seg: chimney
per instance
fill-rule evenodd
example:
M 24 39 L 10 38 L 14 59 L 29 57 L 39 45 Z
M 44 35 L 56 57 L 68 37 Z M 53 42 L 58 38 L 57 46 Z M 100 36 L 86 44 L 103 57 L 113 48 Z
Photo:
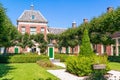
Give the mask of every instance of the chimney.
M 112 11 L 113 11 L 113 7 L 108 7 L 107 10 L 108 13 Z
M 30 10 L 34 10 L 34 5 L 33 4 L 30 6 Z
M 84 23 L 88 23 L 88 19 L 84 18 L 83 21 Z
M 74 20 L 72 23 L 72 28 L 76 28 L 76 22 Z

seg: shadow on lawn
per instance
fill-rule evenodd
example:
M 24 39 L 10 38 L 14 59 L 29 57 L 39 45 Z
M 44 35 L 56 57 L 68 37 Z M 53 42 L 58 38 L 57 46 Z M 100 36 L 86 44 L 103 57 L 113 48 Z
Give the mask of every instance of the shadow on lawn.
M 8 64 L 0 64 L 0 80 L 12 80 L 13 78 L 14 77 L 8 74 L 8 72 L 9 74 L 11 70 L 16 69 Z

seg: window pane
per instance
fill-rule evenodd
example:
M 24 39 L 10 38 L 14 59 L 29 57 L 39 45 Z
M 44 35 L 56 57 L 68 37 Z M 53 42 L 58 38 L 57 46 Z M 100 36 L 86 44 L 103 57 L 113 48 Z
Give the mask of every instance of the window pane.
M 36 34 L 36 27 L 31 27 L 30 30 L 30 34 Z
M 44 33 L 45 30 L 43 26 L 41 29 L 42 34 L 43 33 Z
M 25 31 L 25 27 L 22 27 L 21 29 L 21 33 L 24 34 L 26 30 Z

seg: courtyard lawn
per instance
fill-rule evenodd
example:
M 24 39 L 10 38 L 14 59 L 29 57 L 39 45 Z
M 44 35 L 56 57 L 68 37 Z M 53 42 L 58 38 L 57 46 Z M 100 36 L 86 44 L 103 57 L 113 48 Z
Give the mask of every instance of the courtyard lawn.
M 46 71 L 46 70 L 41 67 L 35 63 L 17 63 L 13 64 L 0 64 L 0 80 L 60 80 L 54 76 Z
M 109 65 L 111 70 L 115 70 L 120 71 L 120 63 L 114 62 L 110 62 Z

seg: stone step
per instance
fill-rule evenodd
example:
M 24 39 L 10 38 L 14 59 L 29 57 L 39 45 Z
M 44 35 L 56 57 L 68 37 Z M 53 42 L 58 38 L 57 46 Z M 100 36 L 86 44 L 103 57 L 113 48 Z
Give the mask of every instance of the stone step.
M 55 62 L 60 62 L 60 59 L 53 59 L 50 61 Z

